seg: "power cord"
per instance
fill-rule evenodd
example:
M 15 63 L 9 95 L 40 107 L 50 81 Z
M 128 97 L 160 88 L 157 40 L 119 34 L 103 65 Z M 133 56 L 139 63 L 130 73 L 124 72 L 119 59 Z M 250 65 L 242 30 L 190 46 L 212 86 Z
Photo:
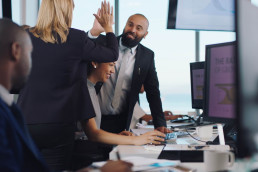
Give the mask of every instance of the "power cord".
M 194 118 L 188 115 L 182 115 L 188 118 L 194 122 L 195 124 L 197 122 Z
M 189 136 L 198 141 L 207 143 L 207 141 L 205 141 L 195 138 L 192 134 L 191 135 L 188 131 L 186 127 L 185 130 L 188 134 Z

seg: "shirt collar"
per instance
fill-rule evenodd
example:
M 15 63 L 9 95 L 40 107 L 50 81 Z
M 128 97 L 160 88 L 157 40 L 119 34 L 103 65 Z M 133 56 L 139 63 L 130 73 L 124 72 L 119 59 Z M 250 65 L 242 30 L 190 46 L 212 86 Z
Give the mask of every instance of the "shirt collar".
M 94 87 L 96 85 L 93 83 L 88 79 L 87 80 L 87 85 L 91 87 Z
M 135 47 L 129 48 L 123 45 L 122 42 L 122 36 L 119 41 L 119 47 L 120 51 L 123 51 L 128 48 L 129 50 L 130 48 L 131 54 L 134 54 L 136 52 L 136 48 L 139 46 L 137 44 Z
M 3 87 L 0 83 L 0 96 L 5 103 L 9 106 L 11 106 L 13 102 L 13 97 L 5 87 Z

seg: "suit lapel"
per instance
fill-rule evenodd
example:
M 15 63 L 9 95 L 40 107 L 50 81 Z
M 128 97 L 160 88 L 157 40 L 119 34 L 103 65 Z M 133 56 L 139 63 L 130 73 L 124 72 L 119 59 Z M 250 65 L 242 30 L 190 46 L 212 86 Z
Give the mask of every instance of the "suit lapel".
M 131 89 L 132 91 L 136 91 L 136 87 L 139 83 L 140 84 L 139 82 L 140 80 L 140 76 L 142 72 L 141 69 L 142 71 L 142 58 L 140 57 L 141 51 L 141 45 L 139 44 L 137 48 L 137 51 L 135 57 L 135 63 L 133 72 L 132 81 Z M 131 93 L 130 95 L 132 95 Z
M 27 130 L 25 126 L 24 125 L 23 121 L 23 117 L 19 109 L 16 106 L 17 110 L 17 111 L 15 115 L 11 112 L 10 107 L 8 107 L 0 98 L 0 106 L 2 106 L 6 113 L 7 114 L 6 117 L 11 124 L 15 129 L 17 133 L 20 137 L 21 139 L 27 147 L 38 160 L 41 161 L 40 155 L 30 136 L 28 132 L 27 134 Z M 14 117 L 17 116 L 16 118 Z

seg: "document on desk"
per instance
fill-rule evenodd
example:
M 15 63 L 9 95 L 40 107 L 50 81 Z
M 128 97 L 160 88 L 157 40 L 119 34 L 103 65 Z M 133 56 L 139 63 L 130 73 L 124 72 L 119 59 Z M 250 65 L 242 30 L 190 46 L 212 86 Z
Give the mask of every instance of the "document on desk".
M 229 145 L 194 145 L 172 144 L 167 144 L 163 150 L 163 151 L 170 150 L 178 150 L 176 151 L 181 150 L 215 150 L 226 151 L 230 150 L 230 149 Z
M 129 162 L 133 164 L 133 166 L 132 170 L 135 171 L 140 171 L 154 169 L 162 167 L 167 167 L 179 165 L 180 161 L 176 161 L 166 160 L 161 159 L 147 158 L 135 156 L 130 156 L 122 159 L 123 160 Z M 92 165 L 96 167 L 102 167 L 106 162 L 106 161 L 104 162 L 94 162 Z

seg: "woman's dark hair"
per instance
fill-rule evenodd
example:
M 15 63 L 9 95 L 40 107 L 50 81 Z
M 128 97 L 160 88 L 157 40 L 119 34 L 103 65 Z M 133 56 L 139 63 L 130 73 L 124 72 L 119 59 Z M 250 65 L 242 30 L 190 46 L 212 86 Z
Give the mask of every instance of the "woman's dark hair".
M 87 75 L 89 76 L 94 68 L 92 64 L 92 62 L 88 62 L 87 65 Z

